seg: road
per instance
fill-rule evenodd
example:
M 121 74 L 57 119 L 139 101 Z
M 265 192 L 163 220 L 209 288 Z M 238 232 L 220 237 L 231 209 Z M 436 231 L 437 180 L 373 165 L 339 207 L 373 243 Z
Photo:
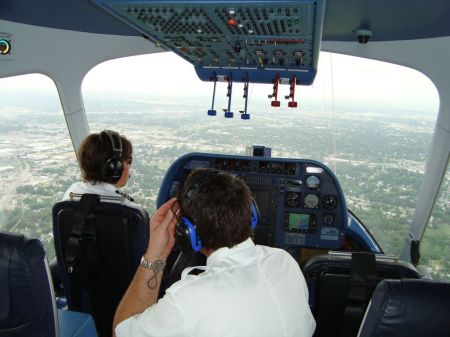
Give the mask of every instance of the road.
M 14 154 L 14 178 L 4 192 L 0 199 L 0 209 L 5 210 L 11 209 L 13 199 L 16 193 L 16 188 L 29 178 L 30 174 L 30 165 L 24 161 L 24 168 L 22 168 L 22 164 L 18 156 Z M 11 231 L 15 231 L 17 227 L 20 223 L 23 215 L 23 210 L 21 206 L 22 200 L 18 200 L 18 204 L 14 206 L 22 210 L 22 214 L 15 224 L 10 228 L 4 228 L 4 230 Z M 1 224 L 2 228 L 5 224 Z

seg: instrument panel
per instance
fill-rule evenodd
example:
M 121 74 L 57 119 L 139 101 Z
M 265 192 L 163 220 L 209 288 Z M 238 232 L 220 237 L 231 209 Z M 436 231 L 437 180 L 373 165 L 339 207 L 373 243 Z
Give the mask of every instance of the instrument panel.
M 260 220 L 254 234 L 255 243 L 286 249 L 297 247 L 310 247 L 326 249 L 341 249 L 348 222 L 348 214 L 344 196 L 338 180 L 329 168 L 320 162 L 309 160 L 238 156 L 200 153 L 190 153 L 176 160 L 169 168 L 164 178 L 159 192 L 157 201 L 158 207 L 175 194 L 176 190 L 191 171 L 197 168 L 214 168 L 230 172 L 240 177 L 247 183 L 258 206 L 260 213 Z

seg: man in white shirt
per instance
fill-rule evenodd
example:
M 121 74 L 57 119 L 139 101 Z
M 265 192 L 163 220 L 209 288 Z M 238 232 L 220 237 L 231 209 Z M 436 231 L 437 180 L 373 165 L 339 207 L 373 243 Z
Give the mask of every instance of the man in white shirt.
M 109 201 L 114 202 L 119 202 L 132 207 L 140 208 L 141 206 L 135 203 L 132 198 L 118 189 L 125 186 L 129 178 L 132 161 L 132 143 L 125 137 L 120 135 L 116 132 L 111 130 L 104 130 L 103 132 L 90 134 L 82 143 L 78 153 L 83 179 L 83 181 L 72 184 L 63 195 L 63 200 L 80 200 L 72 195 L 79 195 L 88 193 L 97 194 L 101 196 L 112 197 Z
M 248 187 L 241 179 L 222 171 L 203 168 L 190 174 L 175 198 L 162 205 L 152 218 L 150 224 L 150 243 L 132 282 L 117 309 L 113 328 L 117 337 L 152 336 L 193 336 L 197 337 L 234 336 L 256 336 L 260 337 L 289 336 L 312 336 L 315 328 L 315 322 L 308 305 L 308 292 L 303 275 L 296 261 L 284 250 L 255 245 L 250 237 L 252 228 L 257 223 L 256 209 Z M 201 252 L 207 256 L 207 265 L 199 268 L 205 271 L 198 275 L 190 275 L 191 267 L 184 270 L 180 281 L 168 288 L 164 297 L 159 300 L 157 298 L 165 262 L 175 243 L 175 236 L 183 248 Z

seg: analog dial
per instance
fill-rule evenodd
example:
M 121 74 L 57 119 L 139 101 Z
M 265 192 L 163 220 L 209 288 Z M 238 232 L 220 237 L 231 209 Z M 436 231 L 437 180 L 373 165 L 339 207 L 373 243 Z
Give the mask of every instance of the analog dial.
M 326 214 L 324 217 L 324 224 L 328 225 L 332 225 L 334 222 L 334 216 L 331 214 Z
M 299 207 L 300 205 L 300 193 L 296 192 L 287 192 L 285 200 L 285 203 L 287 207 Z
M 338 201 L 336 197 L 337 196 L 331 195 L 326 195 L 323 200 L 323 207 L 326 209 L 334 209 L 337 207 Z
M 319 204 L 319 199 L 317 195 L 313 194 L 307 194 L 304 199 L 305 208 L 317 208 Z
M 312 189 L 316 189 L 320 187 L 320 180 L 317 176 L 313 175 L 306 177 L 306 187 Z

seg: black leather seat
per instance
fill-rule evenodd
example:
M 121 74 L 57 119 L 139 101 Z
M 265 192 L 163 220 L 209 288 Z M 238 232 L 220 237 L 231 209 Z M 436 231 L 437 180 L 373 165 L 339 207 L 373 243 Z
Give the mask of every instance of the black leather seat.
M 359 332 L 359 337 L 395 337 L 399 336 L 418 337 L 428 336 L 439 337 L 450 336 L 450 283 L 444 283 L 428 280 L 401 279 L 403 280 L 385 280 L 379 283 L 374 292 Z
M 93 337 L 97 335 L 92 319 L 89 315 L 59 310 L 57 312 L 49 270 L 44 250 L 41 243 L 38 239 L 31 239 L 19 234 L 0 232 L 0 336 L 17 337 L 40 337 L 77 336 Z
M 317 327 L 314 336 L 321 337 L 345 336 L 352 337 L 356 336 L 362 318 L 376 284 L 383 279 L 393 279 L 408 278 L 419 279 L 420 275 L 413 265 L 403 261 L 391 259 L 367 253 L 353 253 L 353 262 L 351 253 L 331 253 L 327 255 L 319 255 L 312 258 L 305 264 L 303 271 L 309 291 L 309 303 L 317 323 Z M 355 260 L 360 261 L 355 264 Z
M 94 197 L 90 210 L 82 210 L 82 201 L 64 201 L 56 203 L 53 208 L 53 226 L 57 258 L 66 295 L 69 309 L 89 313 L 93 315 L 99 336 L 111 336 L 112 322 L 116 308 L 132 279 L 139 264 L 140 258 L 146 252 L 149 236 L 149 215 L 145 210 L 126 206 L 117 202 L 104 202 L 98 195 L 82 195 Z M 86 223 L 84 228 L 79 234 L 73 233 L 74 225 L 80 218 L 82 212 Z M 69 265 L 68 255 L 73 257 L 75 251 L 75 265 Z M 68 241 L 77 242 L 77 247 L 69 246 Z M 90 233 L 86 228 L 91 228 Z

